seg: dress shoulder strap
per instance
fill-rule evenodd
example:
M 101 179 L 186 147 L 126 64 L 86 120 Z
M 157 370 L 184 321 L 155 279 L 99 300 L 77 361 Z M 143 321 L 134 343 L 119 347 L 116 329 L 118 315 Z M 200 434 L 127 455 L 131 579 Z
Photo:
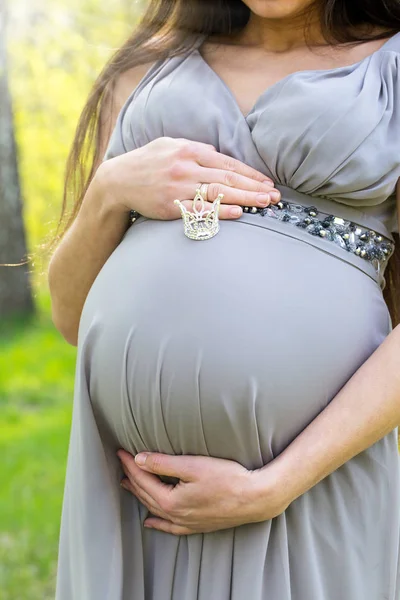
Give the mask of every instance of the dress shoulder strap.
M 166 72 L 173 69 L 187 56 L 200 47 L 207 37 L 207 34 L 194 34 L 185 50 L 177 54 L 157 59 L 146 72 L 132 91 L 122 107 L 117 119 L 115 127 L 111 135 L 107 149 L 103 158 L 103 162 L 109 159 L 128 151 L 130 148 L 126 147 L 125 140 L 130 137 L 130 123 L 126 124 L 124 130 L 124 118 L 130 106 L 143 91 L 144 94 L 148 93 L 152 86 L 152 82 L 156 81 L 160 72 L 166 70 Z
M 396 52 L 400 52 L 400 32 L 399 32 L 395 34 L 385 42 L 381 48 L 381 50 L 391 50 Z
M 199 33 L 194 35 L 194 40 L 191 49 L 198 49 L 209 36 L 208 35 L 208 34 L 203 33 Z

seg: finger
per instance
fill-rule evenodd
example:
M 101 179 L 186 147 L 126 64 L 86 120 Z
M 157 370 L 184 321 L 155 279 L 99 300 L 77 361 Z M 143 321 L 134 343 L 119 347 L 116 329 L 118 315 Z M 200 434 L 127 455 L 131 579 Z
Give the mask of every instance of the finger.
M 140 464 L 140 468 L 146 471 L 160 475 L 164 475 L 177 477 L 184 482 L 194 481 L 195 479 L 196 465 L 200 467 L 202 457 L 187 455 L 171 455 L 153 452 L 151 453 L 141 453 L 140 456 L 145 456 L 145 462 Z M 135 459 L 138 460 L 139 455 L 136 455 Z M 167 486 L 169 487 L 173 489 L 173 486 Z
M 209 201 L 212 202 L 217 198 L 219 194 L 223 194 L 223 198 L 220 202 L 224 204 L 254 207 L 252 206 L 264 208 L 272 203 L 272 204 L 276 204 L 279 200 L 272 199 L 271 193 L 266 193 L 253 192 L 241 189 L 232 188 L 218 183 L 210 183 L 208 189 L 207 196 Z
M 141 487 L 133 481 L 126 479 L 122 479 L 121 485 L 125 490 L 136 497 L 151 513 L 160 517 L 164 519 L 169 519 L 169 515 L 161 508 L 159 504 L 145 489 Z
M 201 166 L 226 171 L 232 171 L 238 174 L 255 180 L 261 182 L 267 181 L 269 184 L 274 185 L 272 179 L 250 166 L 234 158 L 219 152 L 214 152 L 207 149 L 200 149 L 197 161 Z
M 154 474 L 146 469 L 137 465 L 133 456 L 129 453 L 123 450 L 119 450 L 117 454 L 121 461 L 123 470 L 132 485 L 138 485 L 140 488 L 145 490 L 156 502 L 166 494 L 172 491 L 175 487 L 174 485 L 165 483 L 161 481 L 157 474 Z
M 173 138 L 175 142 L 179 142 L 184 145 L 188 150 L 192 149 L 192 153 L 194 156 L 198 156 L 199 152 L 210 151 L 210 150 L 216 152 L 217 150 L 215 146 L 211 144 L 206 143 L 193 140 L 189 140 L 185 138 Z
M 154 517 L 148 518 L 144 521 L 144 527 L 154 529 L 175 535 L 191 535 L 197 533 L 197 532 L 186 527 L 177 525 L 165 519 L 158 518 Z
M 274 192 L 275 194 L 280 196 L 280 192 L 274 188 L 274 187 L 271 181 L 262 182 L 249 177 L 245 176 L 233 171 L 229 171 L 213 168 L 201 168 L 199 172 L 193 173 L 199 181 L 211 183 L 219 183 L 229 187 L 261 193 L 267 193 Z
M 139 485 L 147 484 L 148 487 L 151 483 L 154 489 L 169 491 L 173 490 L 175 486 L 169 483 L 165 483 L 156 475 L 137 465 L 134 456 L 125 450 L 118 450 L 117 454 L 121 462 L 122 468 L 129 481 L 134 484 L 139 482 Z
M 125 490 L 134 495 L 141 500 L 143 504 L 145 504 L 149 509 L 161 511 L 160 507 L 154 500 L 145 490 L 141 488 L 133 481 L 129 480 L 129 478 L 124 478 L 120 484 Z M 167 516 L 164 512 L 163 517 Z
M 157 515 L 161 518 L 167 518 L 168 516 L 147 492 L 132 482 L 128 479 L 124 479 L 121 483 L 121 487 L 136 497 L 143 505 L 147 507 L 152 514 Z
M 230 206 L 221 203 L 220 206 L 218 215 L 219 219 L 223 220 L 239 218 L 243 212 L 242 207 L 237 205 L 235 206 Z M 177 219 L 182 216 L 179 207 L 173 204 L 173 216 Z M 181 202 L 187 210 L 192 211 L 192 200 L 183 200 Z M 212 210 L 213 206 L 211 202 L 205 202 L 204 206 L 206 211 Z M 223 202 L 224 200 L 220 201 Z

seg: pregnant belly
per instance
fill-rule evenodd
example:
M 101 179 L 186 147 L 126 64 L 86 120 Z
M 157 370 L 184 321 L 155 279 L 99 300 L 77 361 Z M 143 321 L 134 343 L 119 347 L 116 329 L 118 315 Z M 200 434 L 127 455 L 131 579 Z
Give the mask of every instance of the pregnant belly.
M 144 449 L 177 454 L 202 454 L 237 460 L 248 468 L 260 467 L 282 451 L 330 401 L 339 390 L 389 333 L 390 321 L 380 288 L 373 279 L 340 256 L 330 254 L 304 241 L 267 228 L 250 224 L 250 219 L 261 217 L 248 216 L 246 221 L 224 221 L 219 234 L 211 240 L 197 242 L 184 237 L 181 221 L 138 220 L 130 229 L 99 274 L 88 295 L 81 318 L 78 344 L 89 375 L 89 391 L 98 424 L 116 448 L 121 446 L 135 453 Z M 359 399 L 354 398 L 354 411 Z

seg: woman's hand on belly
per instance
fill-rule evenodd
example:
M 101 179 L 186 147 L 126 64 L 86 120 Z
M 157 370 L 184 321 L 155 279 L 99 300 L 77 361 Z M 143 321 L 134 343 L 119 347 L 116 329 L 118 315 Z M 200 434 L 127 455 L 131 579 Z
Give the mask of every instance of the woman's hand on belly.
M 191 208 L 192 200 L 198 187 L 203 183 L 209 184 L 206 206 L 207 210 L 220 193 L 224 195 L 219 214 L 222 219 L 237 219 L 242 213 L 242 206 L 259 206 L 264 207 L 272 203 L 276 204 L 280 199 L 280 193 L 267 176 L 242 162 L 219 152 L 211 145 L 189 140 L 160 137 L 141 147 L 103 162 L 96 173 L 96 180 L 99 184 L 102 197 L 123 212 L 133 209 L 145 217 L 162 220 L 173 220 L 181 217 L 180 210 L 174 203 L 175 198 L 181 200 L 187 209 Z M 233 208 L 237 209 L 236 213 L 232 213 Z
M 145 465 L 139 466 L 135 461 L 135 457 L 121 449 L 118 453 L 126 477 L 121 483 L 122 487 L 137 497 L 140 502 L 146 506 L 152 515 L 144 521 L 144 526 L 177 535 L 188 535 L 198 533 L 205 533 L 271 519 L 282 513 L 288 506 L 284 491 L 271 477 L 270 487 L 266 486 L 265 473 L 263 479 L 263 495 L 259 493 L 260 485 L 258 471 L 250 471 L 235 461 L 210 457 L 186 455 L 175 456 L 149 452 Z M 159 476 L 174 477 L 180 479 L 176 486 L 163 483 Z

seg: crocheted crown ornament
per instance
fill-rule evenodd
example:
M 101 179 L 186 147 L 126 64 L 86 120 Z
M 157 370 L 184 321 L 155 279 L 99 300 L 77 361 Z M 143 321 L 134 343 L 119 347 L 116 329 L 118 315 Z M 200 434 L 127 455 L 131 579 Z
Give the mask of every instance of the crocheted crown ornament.
M 225 195 L 219 194 L 212 204 L 211 210 L 205 210 L 205 202 L 199 188 L 197 189 L 192 206 L 193 212 L 188 211 L 184 205 L 178 200 L 174 200 L 174 203 L 179 206 L 184 224 L 184 232 L 187 237 L 194 240 L 205 240 L 214 237 L 218 232 L 220 228 L 218 215 L 221 201 Z

